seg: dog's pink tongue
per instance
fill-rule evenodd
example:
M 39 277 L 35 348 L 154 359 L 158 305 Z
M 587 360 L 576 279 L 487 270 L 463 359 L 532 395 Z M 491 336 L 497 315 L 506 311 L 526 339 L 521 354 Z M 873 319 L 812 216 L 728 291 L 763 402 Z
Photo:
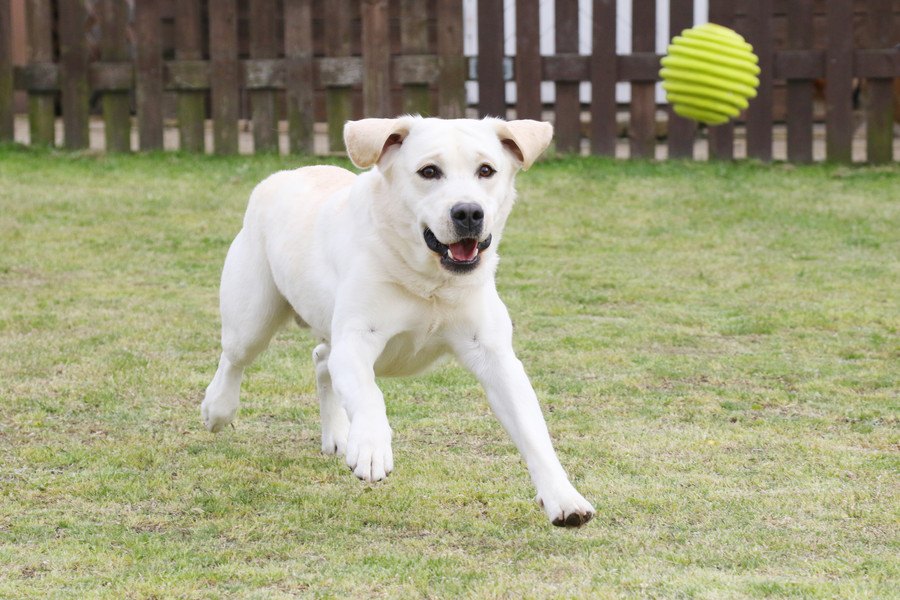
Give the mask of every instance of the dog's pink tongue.
M 477 253 L 477 240 L 473 239 L 466 239 L 459 242 L 448 245 L 453 259 L 457 261 L 467 262 L 473 260 Z

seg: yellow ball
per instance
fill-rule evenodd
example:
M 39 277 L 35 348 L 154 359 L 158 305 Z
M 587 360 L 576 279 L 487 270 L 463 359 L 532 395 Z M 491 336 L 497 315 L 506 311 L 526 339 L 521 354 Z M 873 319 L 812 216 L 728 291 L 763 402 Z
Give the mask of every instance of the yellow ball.
M 676 114 L 711 125 L 723 124 L 735 117 L 748 106 L 748 99 L 756 97 L 759 78 L 758 57 L 754 54 L 752 46 L 739 34 L 728 28 L 708 22 L 685 30 L 673 39 L 661 61 L 662 68 L 659 73 L 667 94 L 667 99 Z

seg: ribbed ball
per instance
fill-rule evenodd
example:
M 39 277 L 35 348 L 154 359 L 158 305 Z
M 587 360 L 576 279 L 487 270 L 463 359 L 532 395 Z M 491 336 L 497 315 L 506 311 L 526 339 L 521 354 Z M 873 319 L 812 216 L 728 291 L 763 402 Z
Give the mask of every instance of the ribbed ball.
M 711 125 L 723 124 L 735 117 L 748 106 L 748 99 L 756 97 L 759 78 L 758 57 L 754 54 L 752 46 L 739 34 L 728 28 L 708 22 L 685 30 L 673 39 L 661 61 L 662 68 L 659 73 L 667 94 L 667 99 L 676 114 Z

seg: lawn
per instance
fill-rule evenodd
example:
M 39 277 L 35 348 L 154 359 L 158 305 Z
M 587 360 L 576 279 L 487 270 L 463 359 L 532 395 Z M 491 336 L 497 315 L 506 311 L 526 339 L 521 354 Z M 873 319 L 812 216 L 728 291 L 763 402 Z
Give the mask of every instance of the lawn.
M 500 249 L 499 287 L 516 324 L 516 346 L 537 390 L 562 462 L 599 514 L 579 531 L 551 527 L 535 503 L 526 469 L 471 376 L 452 364 L 420 378 L 382 381 L 394 433 L 395 471 L 387 481 L 369 486 L 355 479 L 341 460 L 320 455 L 310 339 L 296 326 L 283 331 L 245 377 L 242 410 L 234 428 L 212 436 L 200 426 L 199 405 L 218 358 L 217 286 L 221 265 L 253 185 L 268 173 L 303 163 L 295 157 L 95 156 L 0 148 L 0 597 L 10 597 L 429 597 L 894 598 L 900 585 L 900 232 L 900 166 L 860 167 L 624 162 L 587 158 L 550 159 L 519 176 L 520 197 Z

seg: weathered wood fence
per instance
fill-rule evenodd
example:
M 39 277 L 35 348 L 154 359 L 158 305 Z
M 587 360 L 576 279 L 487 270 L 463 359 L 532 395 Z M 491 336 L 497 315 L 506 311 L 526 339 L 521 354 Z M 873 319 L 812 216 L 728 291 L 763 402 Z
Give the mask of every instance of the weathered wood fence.
M 278 150 L 279 121 L 286 122 L 290 151 L 312 152 L 315 122 L 327 121 L 330 150 L 341 149 L 341 126 L 345 119 L 410 112 L 456 117 L 467 115 L 465 83 L 471 72 L 478 84 L 477 114 L 539 118 L 553 115 L 559 151 L 576 152 L 586 145 L 592 153 L 613 156 L 621 129 L 616 116 L 627 108 L 631 157 L 653 157 L 659 135 L 656 87 L 660 56 L 656 49 L 656 0 L 632 0 L 632 52 L 616 53 L 616 0 L 592 0 L 591 53 L 579 53 L 579 0 L 555 0 L 555 54 L 541 55 L 539 0 L 515 1 L 516 56 L 504 56 L 504 0 L 478 0 L 478 56 L 463 55 L 463 0 L 178 0 L 174 4 L 155 0 L 24 0 L 27 16 L 28 63 L 20 67 L 11 64 L 10 0 L 0 0 L 0 141 L 13 139 L 13 90 L 27 91 L 30 138 L 33 144 L 54 144 L 56 118 L 61 115 L 65 148 L 86 148 L 93 97 L 99 97 L 108 151 L 128 151 L 134 120 L 140 150 L 162 149 L 166 100 L 173 94 L 181 149 L 204 151 L 206 119 L 212 119 L 212 150 L 225 154 L 238 152 L 239 118 L 248 116 L 256 152 Z M 774 122 L 783 120 L 787 128 L 787 158 L 801 162 L 812 160 L 814 82 L 825 80 L 826 159 L 850 163 L 854 120 L 853 93 L 860 80 L 866 83 L 867 161 L 892 161 L 894 107 L 892 87 L 900 72 L 896 0 L 710 0 L 709 20 L 738 29 L 754 46 L 762 67 L 760 93 L 740 120 L 746 128 L 747 156 L 771 160 Z M 725 159 L 734 157 L 734 123 L 701 131 L 695 124 L 669 113 L 666 135 L 669 157 L 692 157 L 697 135 L 708 135 L 710 157 Z M 677 32 L 694 24 L 693 0 L 670 0 L 670 32 Z M 86 31 L 88 9 L 99 23 L 99 56 L 93 57 Z M 626 108 L 616 102 L 616 82 L 631 83 L 631 100 Z M 555 84 L 554 104 L 542 103 L 541 82 Z M 504 97 L 508 72 L 517 85 L 515 103 Z M 776 115 L 774 97 L 784 89 L 787 113 Z M 174 27 L 174 48 L 164 47 L 163 27 Z M 853 22 L 864 21 L 862 42 L 854 44 Z M 579 95 L 582 81 L 592 84 L 589 104 Z M 167 5 L 174 14 L 161 14 Z

